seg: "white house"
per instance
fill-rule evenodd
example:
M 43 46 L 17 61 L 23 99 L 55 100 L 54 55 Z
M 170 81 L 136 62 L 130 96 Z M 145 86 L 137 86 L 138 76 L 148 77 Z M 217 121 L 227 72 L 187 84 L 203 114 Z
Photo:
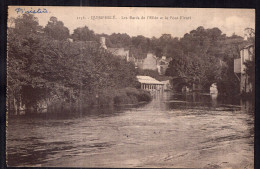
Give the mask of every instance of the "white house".
M 245 72 L 246 67 L 245 64 L 246 61 L 252 61 L 253 59 L 254 50 L 254 46 L 255 45 L 251 44 L 244 47 L 240 50 L 240 58 L 236 59 L 234 59 L 234 72 L 240 81 L 240 93 L 245 92 L 247 93 L 252 91 L 252 85 L 250 82 L 249 83 L 248 76 Z

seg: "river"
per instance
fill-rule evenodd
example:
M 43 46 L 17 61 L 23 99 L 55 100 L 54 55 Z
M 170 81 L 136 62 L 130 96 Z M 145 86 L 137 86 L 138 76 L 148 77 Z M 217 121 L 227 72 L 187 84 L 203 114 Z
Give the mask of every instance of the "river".
M 251 105 L 249 101 L 242 101 L 238 99 L 218 98 L 214 96 L 199 94 L 193 94 L 189 95 L 181 94 L 173 94 L 169 92 L 161 94 L 155 94 L 153 100 L 147 104 L 141 104 L 137 106 L 123 106 L 119 107 L 83 109 L 77 112 L 39 113 L 19 115 L 9 115 L 7 129 L 7 156 L 8 166 L 79 167 L 149 167 L 192 168 L 204 168 L 249 169 L 254 167 L 254 113 Z

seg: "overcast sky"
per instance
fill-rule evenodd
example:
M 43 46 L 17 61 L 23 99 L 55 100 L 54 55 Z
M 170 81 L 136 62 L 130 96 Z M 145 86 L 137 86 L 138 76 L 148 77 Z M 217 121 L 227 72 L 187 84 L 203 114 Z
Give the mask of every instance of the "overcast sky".
M 43 26 L 47 24 L 50 17 L 54 16 L 63 22 L 65 26 L 69 28 L 71 34 L 75 28 L 86 26 L 98 33 L 112 34 L 113 33 L 126 33 L 132 36 L 142 35 L 148 37 L 153 37 L 151 36 L 159 37 L 165 33 L 170 34 L 174 37 L 182 37 L 183 35 L 200 26 L 208 28 L 218 27 L 221 31 L 229 36 L 234 33 L 243 37 L 244 33 L 243 30 L 248 27 L 255 28 L 255 9 L 235 9 L 193 8 L 140 8 L 122 7 L 119 8 L 113 7 L 41 7 L 11 6 L 8 11 L 9 17 L 16 17 L 23 14 L 21 10 L 17 13 L 16 9 L 19 8 L 23 9 L 23 12 L 33 10 L 43 9 L 45 8 L 48 13 L 40 13 L 34 14 L 39 20 L 39 24 Z M 99 19 L 93 20 L 90 16 L 114 16 L 116 19 Z M 158 19 L 147 18 L 149 16 L 156 16 Z M 130 19 L 130 16 L 135 17 L 139 17 L 139 19 Z M 143 15 L 144 19 L 140 19 Z M 83 16 L 85 18 L 78 19 Z M 122 19 L 127 17 L 128 19 Z

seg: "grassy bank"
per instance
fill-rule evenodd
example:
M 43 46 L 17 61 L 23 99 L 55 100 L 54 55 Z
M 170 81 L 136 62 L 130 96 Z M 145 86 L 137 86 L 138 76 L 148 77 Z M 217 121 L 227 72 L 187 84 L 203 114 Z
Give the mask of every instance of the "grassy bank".
M 151 101 L 152 98 L 150 92 L 140 89 L 133 88 L 129 87 L 125 88 L 119 89 L 113 89 L 101 91 L 97 94 L 97 93 L 94 94 L 84 95 L 82 100 L 78 100 L 75 102 L 59 102 L 53 103 L 48 106 L 48 111 L 51 112 L 62 112 L 65 110 L 69 110 L 76 111 L 84 107 L 107 107 L 125 105 L 130 104 L 134 105 L 143 102 L 147 102 Z
M 49 99 L 51 98 L 46 99 L 46 98 L 36 102 L 37 103 L 32 106 L 28 106 L 24 105 L 23 108 L 24 109 L 18 108 L 22 106 L 17 106 L 17 110 L 12 109 L 8 109 L 11 114 L 16 114 L 20 112 L 24 112 L 24 111 L 29 113 L 40 112 L 58 112 L 71 111 L 75 111 L 84 107 L 96 107 L 117 106 L 131 104 L 137 104 L 143 102 L 147 102 L 151 101 L 152 98 L 150 92 L 140 89 L 133 88 L 131 87 L 126 87 L 128 88 L 116 89 L 108 89 L 95 93 L 89 94 L 91 93 L 83 93 L 81 99 L 79 98 L 75 100 L 69 100 L 62 97 L 60 97 L 56 96 L 54 100 L 54 98 Z
M 96 105 L 102 106 L 109 105 L 114 105 L 131 104 L 136 104 L 140 102 L 148 102 L 152 100 L 150 93 L 147 91 L 146 91 L 139 89 L 133 88 L 127 87 L 129 88 L 125 88 L 116 90 L 107 90 L 102 92 L 98 98 L 96 98 Z

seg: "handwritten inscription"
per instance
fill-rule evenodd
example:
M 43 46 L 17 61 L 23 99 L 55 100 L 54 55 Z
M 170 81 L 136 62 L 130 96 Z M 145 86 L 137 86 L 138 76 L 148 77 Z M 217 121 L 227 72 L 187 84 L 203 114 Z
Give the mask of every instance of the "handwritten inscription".
M 17 8 L 14 10 L 18 13 L 16 14 L 37 14 L 44 13 L 48 13 L 47 9 L 46 8 L 42 8 L 41 10 L 41 8 L 35 9 L 31 8 L 30 10 L 23 9 L 21 8 Z

